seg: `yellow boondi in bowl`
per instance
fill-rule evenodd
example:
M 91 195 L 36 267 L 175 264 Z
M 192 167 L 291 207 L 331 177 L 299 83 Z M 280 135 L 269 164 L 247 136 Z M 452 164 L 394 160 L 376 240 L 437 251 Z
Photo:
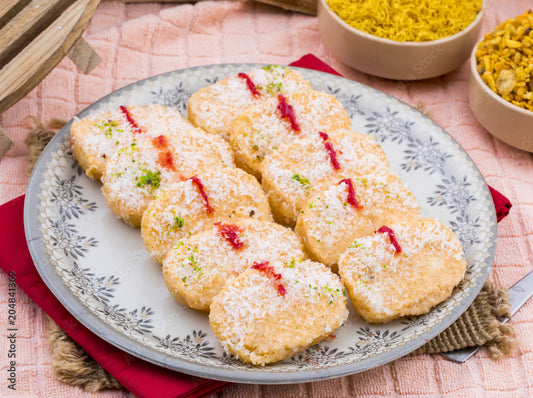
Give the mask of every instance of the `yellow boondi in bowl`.
M 424 1 L 420 2 L 407 1 L 399 3 L 401 7 L 387 3 L 380 6 L 377 0 L 355 1 L 353 7 L 346 6 L 347 2 L 338 9 L 340 16 L 333 11 L 338 0 L 318 0 L 319 32 L 323 41 L 332 53 L 343 62 L 354 68 L 370 74 L 390 79 L 407 80 L 416 80 L 434 77 L 447 73 L 457 68 L 467 60 L 472 49 L 477 41 L 485 8 L 485 2 L 477 0 L 478 7 L 466 7 L 466 2 L 450 8 L 455 11 L 458 7 L 461 11 L 455 19 L 452 14 L 444 12 L 440 14 L 431 11 L 432 18 L 425 17 Z M 413 13 L 403 13 L 407 5 L 411 5 L 418 15 L 423 16 L 419 20 L 411 18 Z M 466 17 L 466 9 L 476 14 L 473 20 Z M 392 22 L 384 23 L 383 16 Z M 396 8 L 403 12 L 394 14 Z M 357 18 L 353 15 L 352 10 L 356 10 Z M 423 21 L 429 22 L 427 26 L 423 26 Z M 365 8 L 374 11 L 366 13 Z
M 354 28 L 375 36 L 400 42 L 422 42 L 436 40 L 451 36 L 467 28 L 476 18 L 482 7 L 483 0 L 420 0 L 416 1 L 410 0 L 391 1 L 387 0 L 326 0 L 330 9 L 344 21 Z

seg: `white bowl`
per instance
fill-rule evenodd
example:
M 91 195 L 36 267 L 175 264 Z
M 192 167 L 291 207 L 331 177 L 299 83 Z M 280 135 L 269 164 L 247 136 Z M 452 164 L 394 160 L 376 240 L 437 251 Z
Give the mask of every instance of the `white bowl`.
M 329 8 L 325 0 L 318 0 L 318 10 L 319 32 L 323 41 L 330 51 L 341 61 L 354 68 L 372 75 L 391 79 L 406 80 L 416 80 L 434 77 L 453 71 L 467 60 L 473 47 L 478 39 L 482 20 L 486 5 L 484 0 L 481 10 L 473 22 L 465 29 L 451 36 L 432 41 L 422 42 L 399 42 L 374 36 L 354 28 L 346 23 Z
M 533 152 L 533 112 L 519 107 L 505 100 L 490 89 L 482 79 L 477 70 L 476 59 L 475 55 L 477 44 L 471 52 L 470 65 L 470 74 L 468 88 L 469 104 L 474 115 L 483 127 L 490 133 L 502 141 L 512 146 L 526 151 Z

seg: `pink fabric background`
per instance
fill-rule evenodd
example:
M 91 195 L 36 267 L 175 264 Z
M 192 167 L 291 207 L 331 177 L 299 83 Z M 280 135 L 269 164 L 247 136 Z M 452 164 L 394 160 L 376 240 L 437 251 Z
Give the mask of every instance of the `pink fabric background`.
M 466 91 L 468 74 L 466 64 L 454 72 L 439 78 L 410 83 L 384 80 L 355 71 L 337 61 L 322 44 L 318 33 L 316 17 L 289 13 L 263 4 L 219 1 L 207 1 L 194 4 L 129 4 L 103 3 L 83 36 L 102 56 L 103 62 L 89 75 L 82 75 L 67 58 L 36 88 L 24 99 L 0 116 L 0 123 L 16 144 L 0 161 L 0 204 L 24 193 L 28 179 L 25 173 L 28 151 L 23 141 L 31 125 L 24 117 L 33 114 L 46 123 L 53 117 L 68 119 L 99 98 L 131 82 L 166 71 L 205 64 L 235 62 L 258 62 L 287 64 L 307 53 L 313 53 L 347 77 L 386 92 L 412 105 L 423 102 L 432 119 L 449 132 L 469 153 L 489 183 L 508 197 L 514 205 L 510 215 L 498 225 L 498 248 L 490 279 L 499 285 L 509 286 L 533 268 L 533 155 L 507 146 L 486 133 L 470 112 Z M 268 397 L 429 396 L 472 396 L 525 397 L 533 394 L 533 300 L 511 319 L 522 345 L 513 356 L 493 362 L 483 350 L 465 364 L 457 365 L 437 356 L 404 358 L 376 369 L 352 376 L 327 381 L 287 386 L 235 385 L 220 393 L 217 397 Z M 0 272 L 0 396 L 43 397 L 123 397 L 131 395 L 123 392 L 105 392 L 92 394 L 57 381 L 50 370 L 51 354 L 46 340 L 47 324 L 44 313 L 17 289 L 17 393 L 7 389 L 8 350 L 7 327 L 7 276 Z M 532 6 L 531 0 L 489 0 L 482 31 L 487 33 L 503 20 L 522 13 Z

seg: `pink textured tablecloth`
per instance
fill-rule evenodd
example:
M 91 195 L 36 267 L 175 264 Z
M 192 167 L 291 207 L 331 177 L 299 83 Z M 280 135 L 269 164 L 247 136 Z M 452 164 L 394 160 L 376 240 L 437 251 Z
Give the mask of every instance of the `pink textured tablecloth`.
M 53 117 L 68 119 L 102 96 L 133 81 L 171 70 L 206 64 L 233 62 L 257 62 L 287 64 L 307 53 L 313 53 L 347 77 L 386 92 L 412 105 L 422 101 L 432 118 L 455 138 L 472 157 L 489 184 L 506 195 L 514 205 L 511 214 L 498 225 L 498 248 L 490 279 L 499 285 L 508 286 L 533 269 L 533 155 L 507 146 L 486 133 L 470 112 L 466 93 L 468 73 L 466 64 L 456 71 L 445 76 L 425 81 L 408 83 L 384 80 L 352 70 L 335 59 L 321 43 L 315 17 L 290 13 L 261 4 L 219 1 L 176 5 L 103 3 L 83 36 L 103 58 L 102 63 L 88 75 L 82 75 L 67 58 L 28 96 L 0 116 L 0 123 L 16 144 L 0 161 L 0 204 L 25 192 L 28 179 L 25 173 L 28 151 L 23 142 L 30 126 L 25 117 L 32 113 L 45 123 Z M 483 350 L 462 366 L 452 363 L 438 356 L 404 358 L 378 368 L 349 377 L 306 384 L 282 386 L 235 385 L 220 393 L 218 397 L 304 397 L 461 396 L 527 397 L 533 394 L 533 302 L 529 302 L 511 319 L 522 345 L 514 355 L 499 361 L 492 361 Z M 50 350 L 46 341 L 47 323 L 43 312 L 20 291 L 16 289 L 17 311 L 17 391 L 8 390 L 9 350 L 8 313 L 8 277 L 0 272 L 0 396 L 43 397 L 126 397 L 129 393 L 112 391 L 92 394 L 59 382 L 52 376 Z M 488 1 L 482 32 L 488 32 L 504 19 L 524 13 L 531 5 L 531 0 Z

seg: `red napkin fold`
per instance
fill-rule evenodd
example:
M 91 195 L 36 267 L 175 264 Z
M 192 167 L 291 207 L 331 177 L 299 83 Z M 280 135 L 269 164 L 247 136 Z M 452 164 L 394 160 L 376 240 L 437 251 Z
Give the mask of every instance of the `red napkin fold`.
M 99 338 L 74 318 L 55 297 L 41 279 L 34 265 L 27 246 L 23 223 L 24 195 L 0 206 L 0 217 L 2 224 L 0 231 L 0 267 L 5 273 L 14 278 L 18 286 L 37 304 L 81 347 L 126 388 L 139 398 L 147 397 L 154 398 L 199 398 L 208 396 L 227 387 L 230 383 L 198 378 L 169 370 L 152 364 L 128 354 Z M 328 72 L 339 75 L 336 71 L 312 55 L 307 55 L 290 65 Z M 508 214 L 511 205 L 507 198 L 495 190 L 490 188 L 494 200 L 499 221 Z
M 312 54 L 308 54 L 288 65 L 292 66 L 301 67 L 329 73 L 340 76 L 342 75 Z M 493 188 L 489 186 L 489 189 L 493 199 L 495 207 L 498 222 L 502 220 L 509 212 L 512 206 L 509 199 Z
M 504 217 L 508 215 L 512 205 L 508 198 L 507 198 L 501 193 L 490 186 L 488 186 L 494 202 L 497 218 L 497 222 L 501 221 Z

